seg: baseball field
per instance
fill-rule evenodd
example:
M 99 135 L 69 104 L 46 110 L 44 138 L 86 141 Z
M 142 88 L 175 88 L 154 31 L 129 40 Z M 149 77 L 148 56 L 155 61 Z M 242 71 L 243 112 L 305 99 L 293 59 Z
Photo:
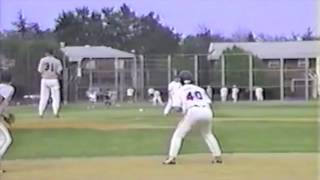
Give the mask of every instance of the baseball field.
M 236 104 L 230 103 L 223 104 L 215 103 L 215 117 L 213 130 L 221 145 L 224 153 L 224 163 L 220 165 L 210 164 L 210 157 L 206 145 L 196 130 L 192 131 L 186 139 L 176 166 L 165 166 L 160 163 L 166 158 L 170 138 L 181 115 L 173 114 L 168 117 L 162 116 L 162 108 L 143 104 L 131 104 L 114 107 L 97 106 L 93 109 L 88 109 L 86 104 L 63 106 L 60 119 L 53 118 L 50 111 L 44 119 L 39 119 L 36 112 L 38 107 L 30 106 L 13 107 L 12 111 L 16 114 L 17 121 L 12 128 L 14 142 L 6 155 L 2 165 L 8 172 L 0 176 L 0 180 L 88 180 L 99 180 L 103 179 L 114 180 L 171 180 L 175 179 L 196 180 L 291 180 L 317 180 L 319 175 L 319 168 L 318 164 L 319 156 L 319 131 L 317 102 L 265 102 L 259 103 L 241 102 Z M 144 111 L 139 111 L 140 107 Z

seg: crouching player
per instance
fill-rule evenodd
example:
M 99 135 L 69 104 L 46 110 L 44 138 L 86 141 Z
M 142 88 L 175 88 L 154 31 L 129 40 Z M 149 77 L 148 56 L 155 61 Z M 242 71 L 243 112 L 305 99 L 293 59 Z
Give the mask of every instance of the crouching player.
M 201 133 L 211 152 L 213 157 L 212 163 L 222 163 L 221 152 L 219 145 L 216 139 L 211 130 L 212 126 L 212 121 L 213 113 L 211 109 L 211 101 L 205 92 L 205 90 L 200 87 L 193 84 L 193 77 L 190 71 L 182 71 L 178 74 L 181 80 L 182 86 L 177 92 L 173 98 L 173 107 L 181 108 L 184 115 L 183 119 L 179 123 L 172 137 L 170 146 L 169 155 L 168 159 L 163 162 L 163 164 L 176 164 L 176 159 L 181 146 L 182 142 L 186 135 L 191 129 L 195 125 L 199 125 Z
M 0 118 L 1 116 L 0 125 L 0 173 L 4 173 L 6 171 L 2 169 L 1 168 L 1 162 L 4 155 L 7 151 L 12 142 L 12 138 L 8 128 L 7 127 L 11 125 L 14 121 L 14 116 L 6 111 L 8 110 L 7 109 L 10 101 L 13 95 L 15 90 L 13 86 L 10 85 L 11 80 L 11 76 L 9 72 L 4 71 L 1 73 L 0 94 Z

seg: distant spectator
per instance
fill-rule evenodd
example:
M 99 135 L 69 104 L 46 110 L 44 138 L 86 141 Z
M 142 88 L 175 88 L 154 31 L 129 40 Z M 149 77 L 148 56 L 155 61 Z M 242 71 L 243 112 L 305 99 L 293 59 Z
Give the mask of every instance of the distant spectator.
M 159 105 L 163 105 L 163 103 L 160 91 L 156 90 L 155 89 L 153 96 L 153 100 L 152 101 L 154 106 Z
M 228 90 L 224 85 L 220 90 L 221 101 L 224 102 L 228 101 L 227 100 Z
M 259 87 L 255 87 L 255 94 L 257 101 L 263 101 L 264 100 L 263 93 L 263 88 Z
M 154 88 L 149 88 L 147 92 L 148 94 L 148 99 L 151 103 L 153 101 L 154 91 L 155 91 Z
M 127 94 L 128 102 L 133 102 L 134 100 L 134 96 L 135 90 L 131 87 L 127 89 Z
M 237 102 L 238 101 L 238 97 L 239 89 L 236 85 L 233 85 L 232 90 L 232 96 L 233 102 Z
M 206 92 L 210 99 L 214 98 L 213 97 L 213 91 L 211 86 L 209 84 L 206 88 Z

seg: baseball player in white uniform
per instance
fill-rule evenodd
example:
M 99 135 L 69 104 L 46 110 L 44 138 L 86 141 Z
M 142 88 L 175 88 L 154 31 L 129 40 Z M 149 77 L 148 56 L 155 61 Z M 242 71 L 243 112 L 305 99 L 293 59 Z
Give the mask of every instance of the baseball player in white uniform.
M 150 88 L 147 90 L 148 96 L 149 103 L 150 102 L 154 101 L 153 100 L 154 92 L 155 90 L 152 88 Z
M 7 129 L 8 124 L 10 125 L 14 119 L 12 114 L 8 113 L 7 110 L 10 101 L 15 91 L 14 87 L 10 84 L 11 79 L 11 75 L 8 73 L 1 72 L 1 76 L 0 93 L 0 113 L 1 117 L 0 126 L 0 162 L 1 162 L 4 155 L 7 151 L 12 142 L 12 138 L 8 128 Z M 0 168 L 0 173 L 4 173 L 6 171 L 2 169 L 1 170 L 1 165 Z
M 232 96 L 233 102 L 237 102 L 238 101 L 238 97 L 239 89 L 236 85 L 233 85 L 232 90 Z
M 154 92 L 152 102 L 153 100 L 153 105 L 155 106 L 159 104 L 159 105 L 163 105 L 162 97 L 161 96 L 161 92 L 159 90 L 155 90 Z
M 127 94 L 128 102 L 133 102 L 134 100 L 134 96 L 135 90 L 131 87 L 127 89 Z
M 256 87 L 255 90 L 255 94 L 257 101 L 263 101 L 264 100 L 263 93 L 263 89 L 260 87 Z
M 210 99 L 214 98 L 213 97 L 213 91 L 211 86 L 209 85 L 207 85 L 206 90 L 206 92 Z
M 62 71 L 62 66 L 61 61 L 57 59 L 53 56 L 53 52 L 52 50 L 48 50 L 45 55 L 47 55 L 45 57 L 41 59 L 38 66 L 38 70 L 41 74 L 42 77 L 41 82 L 40 102 L 39 103 L 39 116 L 42 117 L 46 108 L 49 98 L 49 97 L 51 93 L 52 103 L 53 112 L 55 116 L 55 117 L 59 117 L 60 99 L 60 87 L 59 83 L 58 78 Z
M 211 101 L 207 95 L 204 89 L 200 87 L 193 84 L 193 78 L 191 72 L 187 71 L 181 71 L 179 74 L 183 86 L 178 90 L 173 99 L 173 107 L 181 108 L 184 115 L 183 119 L 179 123 L 172 137 L 170 145 L 169 155 L 168 159 L 163 162 L 163 164 L 176 164 L 176 159 L 181 146 L 183 140 L 186 135 L 191 129 L 193 125 L 199 125 L 202 136 L 207 144 L 212 154 L 213 158 L 212 163 L 222 163 L 221 152 L 219 145 L 216 138 L 211 132 L 212 124 L 213 113 L 211 109 Z
M 220 94 L 221 100 L 222 102 L 226 102 L 227 101 L 228 89 L 226 87 L 222 87 L 220 90 Z
M 182 85 L 181 84 L 180 79 L 179 77 L 175 77 L 173 81 L 169 83 L 168 88 L 168 101 L 166 106 L 164 110 L 164 115 L 168 115 L 172 107 L 172 99 L 175 93 Z

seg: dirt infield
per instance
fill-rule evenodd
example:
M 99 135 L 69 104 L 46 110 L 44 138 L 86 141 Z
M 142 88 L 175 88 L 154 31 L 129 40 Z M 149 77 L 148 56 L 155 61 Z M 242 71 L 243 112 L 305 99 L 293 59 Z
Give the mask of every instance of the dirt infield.
M 317 154 L 228 154 L 224 156 L 224 164 L 220 165 L 213 165 L 209 163 L 209 155 L 185 155 L 180 157 L 177 165 L 173 166 L 165 166 L 160 163 L 164 157 L 155 156 L 145 157 L 115 157 L 93 158 L 65 159 L 29 160 L 19 160 L 5 161 L 3 165 L 9 171 L 1 176 L 0 180 L 89 180 L 161 180 L 176 180 L 180 179 L 187 180 L 283 180 L 316 180 L 318 176 L 317 171 Z

